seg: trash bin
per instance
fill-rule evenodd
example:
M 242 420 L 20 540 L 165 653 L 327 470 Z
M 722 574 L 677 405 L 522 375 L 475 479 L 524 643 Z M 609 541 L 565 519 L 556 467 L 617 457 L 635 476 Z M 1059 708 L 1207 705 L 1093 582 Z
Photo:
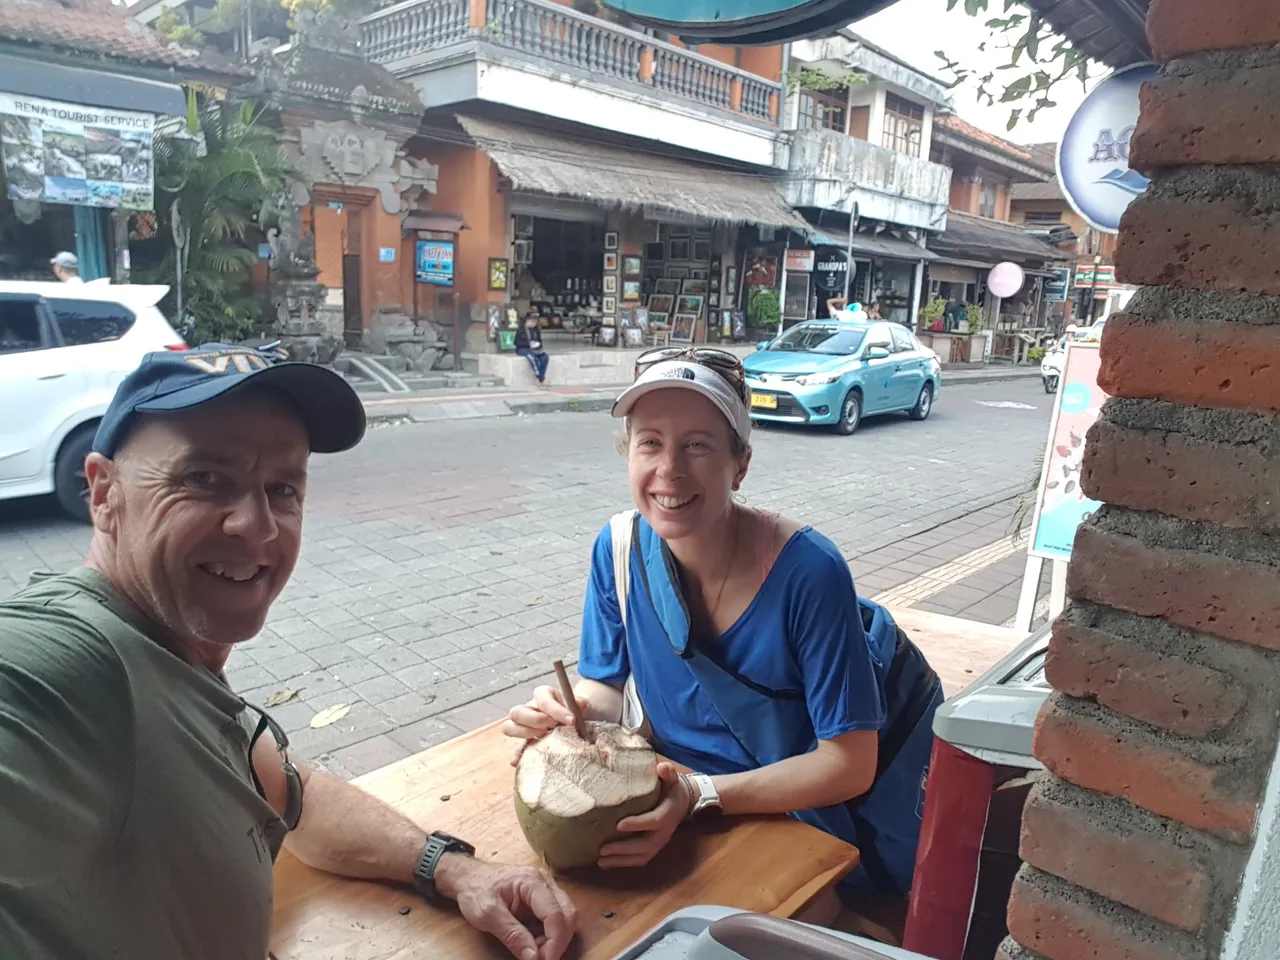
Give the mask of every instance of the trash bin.
M 1051 689 L 1043 673 L 1051 629 L 1047 624 L 938 710 L 934 722 L 935 739 L 926 792 L 921 836 L 903 945 L 937 960 L 990 960 L 1004 934 L 1009 889 L 1020 862 L 1017 853 L 1022 806 L 1036 773 L 1044 768 L 1031 754 L 1035 720 Z
M 792 960 L 930 960 L 924 956 L 837 931 L 789 920 L 720 906 L 703 905 L 682 910 L 670 915 L 633 945 L 616 956 L 613 960 L 771 960 L 782 957 Z

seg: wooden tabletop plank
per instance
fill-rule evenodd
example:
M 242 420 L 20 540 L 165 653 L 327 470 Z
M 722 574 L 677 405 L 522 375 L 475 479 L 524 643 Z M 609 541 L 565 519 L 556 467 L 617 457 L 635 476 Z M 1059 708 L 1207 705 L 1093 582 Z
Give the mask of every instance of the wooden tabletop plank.
M 1011 629 L 952 616 L 941 615 L 908 607 L 890 607 L 889 611 L 897 623 L 921 650 L 942 681 L 947 697 L 954 696 L 1016 647 L 1026 636 Z
M 682 827 L 669 847 L 646 869 L 608 872 L 591 869 L 557 877 L 578 907 L 580 932 L 568 957 L 583 960 L 610 960 L 673 911 L 696 904 L 717 904 L 787 917 L 802 911 L 857 864 L 856 848 L 789 817 L 715 819 Z M 415 893 L 375 884 L 343 880 L 306 867 L 286 852 L 275 867 L 275 908 L 272 951 L 281 960 L 435 960 L 497 960 L 510 956 L 494 940 L 476 933 L 452 908 L 429 905 Z M 517 824 L 513 802 L 513 770 L 509 764 L 511 744 L 495 723 L 360 778 L 354 783 L 400 810 L 425 829 L 442 829 L 475 843 L 480 857 L 505 863 L 538 865 Z

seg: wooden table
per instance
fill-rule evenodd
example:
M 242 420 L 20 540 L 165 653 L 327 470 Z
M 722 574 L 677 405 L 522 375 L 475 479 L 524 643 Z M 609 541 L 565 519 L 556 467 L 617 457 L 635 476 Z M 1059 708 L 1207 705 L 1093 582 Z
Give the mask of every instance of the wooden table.
M 567 956 L 581 960 L 610 960 L 673 911 L 696 904 L 715 904 L 789 917 L 812 905 L 858 863 L 856 848 L 792 818 L 730 818 L 683 826 L 672 844 L 646 869 L 605 873 L 594 869 L 558 879 L 577 905 L 579 933 Z M 415 893 L 364 882 L 343 880 L 307 867 L 285 851 L 275 867 L 275 906 L 272 951 L 281 960 L 465 960 L 510 957 L 495 939 L 478 934 L 451 908 L 429 905 Z M 510 863 L 537 865 L 519 829 L 513 806 L 513 770 L 509 764 L 511 745 L 495 723 L 355 780 L 356 784 L 400 810 L 426 829 L 442 829 L 475 843 L 479 857 Z

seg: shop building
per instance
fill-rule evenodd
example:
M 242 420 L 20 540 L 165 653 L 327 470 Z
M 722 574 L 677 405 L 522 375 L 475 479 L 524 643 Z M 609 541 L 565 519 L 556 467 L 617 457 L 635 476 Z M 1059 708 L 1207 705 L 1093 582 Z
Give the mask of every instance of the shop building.
M 1026 232 L 1058 247 L 1072 263 L 1062 269 L 1062 281 L 1055 284 L 1050 305 L 1050 321 L 1063 326 L 1070 323 L 1085 324 L 1114 312 L 1137 288 L 1115 282 L 1114 258 L 1116 237 L 1091 226 L 1068 202 L 1056 177 L 1047 181 L 1015 183 L 1012 188 L 1010 218 L 1013 222 L 1021 224 Z M 1027 148 L 1041 165 L 1055 167 L 1057 143 L 1034 144 Z M 1094 284 L 1095 258 L 1099 258 L 1096 271 L 1098 282 Z
M 130 233 L 145 227 L 155 203 L 155 138 L 158 132 L 179 131 L 187 110 L 187 95 L 180 84 L 218 92 L 247 79 L 249 72 L 221 58 L 172 48 L 107 0 L 32 1 L 0 4 L 0 128 L 5 161 L 0 171 L 5 201 L 0 202 L 0 276 L 12 279 L 51 280 L 49 258 L 63 250 L 77 254 L 82 278 L 127 281 L 131 264 Z
M 415 88 L 428 113 L 408 152 L 438 169 L 438 190 L 424 201 L 427 215 L 455 217 L 460 225 L 455 237 L 431 236 L 437 250 L 452 257 L 451 276 L 425 276 L 428 298 L 447 288 L 470 323 L 468 352 L 500 355 L 511 342 L 512 327 L 531 310 L 538 313 L 552 351 L 566 356 L 553 378 L 586 383 L 596 360 L 567 358 L 572 352 L 656 342 L 702 342 L 732 339 L 736 313 L 745 310 L 743 283 L 747 253 L 762 245 L 781 251 L 786 230 L 807 228 L 783 199 L 777 184 L 784 47 L 688 49 L 674 40 L 545 0 L 468 1 L 415 0 L 361 20 L 365 55 Z M 506 357 L 482 358 L 504 376 L 520 369 Z
M 952 171 L 929 159 L 935 116 L 950 109 L 945 85 L 846 29 L 834 37 L 791 44 L 791 71 L 802 80 L 788 93 L 785 122 L 790 132 L 789 166 L 783 190 L 788 200 L 811 226 L 811 231 L 791 236 L 792 249 L 813 254 L 793 253 L 784 280 L 784 319 L 786 323 L 828 315 L 827 301 L 847 299 L 865 304 L 877 303 L 884 318 L 911 325 L 920 308 L 926 265 L 937 257 L 924 245 L 927 237 L 945 228 Z M 805 87 L 804 77 L 826 78 Z
M 931 151 L 935 160 L 953 169 L 946 229 L 928 238 L 928 248 L 937 256 L 929 265 L 921 327 L 944 362 L 976 362 L 997 357 L 1021 363 L 1031 347 L 1060 329 L 1050 324 L 1052 297 L 1064 296 L 1062 272 L 1072 256 L 1010 221 L 1013 190 L 1022 183 L 1045 183 L 1054 176 L 1052 167 L 1031 152 L 952 115 L 941 119 L 935 128 Z M 992 272 L 999 269 L 1002 283 L 991 284 Z

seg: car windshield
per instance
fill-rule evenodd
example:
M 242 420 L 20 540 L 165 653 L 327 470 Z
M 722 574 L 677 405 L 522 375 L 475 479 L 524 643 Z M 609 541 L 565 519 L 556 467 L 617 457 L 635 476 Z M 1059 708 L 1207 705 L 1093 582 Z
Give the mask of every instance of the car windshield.
M 794 327 L 773 341 L 767 349 L 780 352 L 808 352 L 831 355 L 851 355 L 860 351 L 865 335 L 865 330 L 843 327 L 833 324 L 807 324 Z

